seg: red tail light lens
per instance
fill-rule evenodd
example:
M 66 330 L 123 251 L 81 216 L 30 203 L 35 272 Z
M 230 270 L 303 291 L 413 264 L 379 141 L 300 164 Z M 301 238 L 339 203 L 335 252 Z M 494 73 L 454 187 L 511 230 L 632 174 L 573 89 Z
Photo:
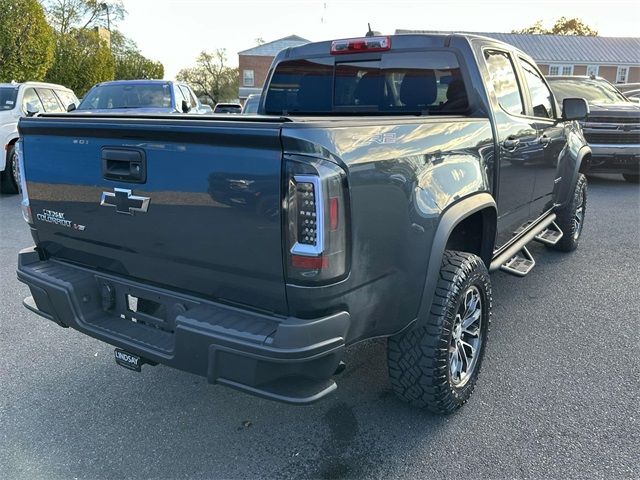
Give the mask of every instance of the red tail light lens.
M 294 283 L 327 283 L 339 279 L 345 275 L 348 269 L 347 240 L 347 220 L 346 174 L 340 167 L 330 162 L 314 159 L 287 159 L 286 173 L 287 178 L 286 211 L 287 257 L 287 272 L 288 280 Z
M 391 49 L 391 38 L 387 36 L 379 36 L 377 37 L 369 37 L 338 40 L 332 42 L 331 49 L 331 54 L 335 55 L 340 54 L 367 52 L 386 51 Z

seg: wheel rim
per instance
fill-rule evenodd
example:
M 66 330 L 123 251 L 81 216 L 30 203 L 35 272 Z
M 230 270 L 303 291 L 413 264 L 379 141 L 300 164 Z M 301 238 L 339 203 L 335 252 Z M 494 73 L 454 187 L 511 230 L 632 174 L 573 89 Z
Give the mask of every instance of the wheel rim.
M 11 169 L 11 173 L 16 186 L 19 190 L 20 187 L 19 170 L 17 154 L 16 156 L 15 152 L 12 156 Z
M 579 203 L 576 209 L 573 221 L 574 225 L 574 240 L 577 240 L 580 236 L 584 221 L 585 211 L 585 200 L 584 189 L 582 189 L 580 193 L 580 198 Z
M 479 289 L 475 286 L 470 286 L 466 291 L 462 301 L 459 306 L 453 323 L 449 351 L 449 365 L 451 381 L 455 387 L 462 387 L 468 382 L 476 367 L 482 344 L 482 328 L 483 306 L 482 299 Z

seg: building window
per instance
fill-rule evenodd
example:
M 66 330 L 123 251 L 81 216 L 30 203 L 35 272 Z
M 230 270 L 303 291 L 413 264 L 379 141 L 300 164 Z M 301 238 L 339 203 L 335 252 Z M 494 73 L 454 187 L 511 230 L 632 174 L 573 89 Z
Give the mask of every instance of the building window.
M 624 67 L 620 66 L 617 68 L 616 79 L 616 83 L 627 83 L 628 77 L 629 67 L 624 66 Z
M 554 64 L 549 66 L 549 75 L 551 76 L 566 75 L 573 75 L 573 65 Z
M 254 70 L 243 70 L 243 86 L 249 87 L 253 87 L 254 85 Z
M 597 65 L 588 65 L 586 71 L 587 76 L 598 76 L 599 74 L 599 66 Z

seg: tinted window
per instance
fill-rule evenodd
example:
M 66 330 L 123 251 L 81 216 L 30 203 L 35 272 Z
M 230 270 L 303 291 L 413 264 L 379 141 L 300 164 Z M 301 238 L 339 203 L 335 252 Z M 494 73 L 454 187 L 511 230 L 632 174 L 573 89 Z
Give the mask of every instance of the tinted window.
M 348 113 L 382 113 L 412 114 L 465 113 L 468 107 L 467 95 L 456 57 L 452 52 L 433 51 L 417 53 L 391 53 L 384 55 L 378 60 L 352 61 L 344 62 L 339 59 L 297 60 L 282 62 L 276 68 L 269 86 L 265 103 L 265 112 L 271 114 L 299 113 L 303 114 Z
M 27 112 L 29 103 L 31 106 L 31 108 L 35 109 L 39 112 L 44 112 L 44 108 L 36 92 L 33 88 L 29 88 L 24 91 L 22 105 L 23 111 Z
M 167 108 L 171 107 L 171 97 L 169 84 L 117 84 L 115 85 L 100 85 L 91 89 L 78 108 L 79 110 L 96 109 L 146 108 Z
M 2 87 L 0 90 L 0 110 L 11 110 L 15 107 L 15 103 L 17 98 L 18 88 L 16 87 Z
M 526 82 L 528 86 L 534 117 L 554 118 L 553 99 L 553 95 L 535 68 L 531 64 L 524 60 L 521 60 L 521 64 L 523 69 Z
M 493 51 L 485 51 L 485 58 L 490 77 L 491 82 L 499 103 L 502 108 L 508 112 L 514 114 L 524 114 L 524 106 L 517 81 L 514 67 L 509 55 L 505 52 Z
M 44 112 L 57 113 L 65 111 L 55 95 L 52 90 L 48 89 L 38 88 L 37 91 L 40 98 L 44 107 Z
M 604 80 L 594 79 L 577 78 L 575 79 L 561 79 L 549 81 L 550 86 L 560 102 L 566 98 L 573 98 L 577 97 L 586 99 L 588 103 L 603 104 L 610 104 L 614 103 L 627 102 L 627 99 L 610 84 Z

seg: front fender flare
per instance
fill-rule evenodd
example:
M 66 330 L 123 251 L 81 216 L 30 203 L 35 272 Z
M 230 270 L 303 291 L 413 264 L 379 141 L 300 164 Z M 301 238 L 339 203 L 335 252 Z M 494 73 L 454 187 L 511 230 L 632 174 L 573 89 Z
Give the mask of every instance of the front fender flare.
M 424 326 L 428 319 L 440 272 L 442 261 L 449 238 L 456 226 L 464 219 L 484 209 L 494 209 L 497 213 L 497 208 L 495 200 L 489 193 L 483 192 L 465 198 L 452 205 L 443 212 L 435 232 L 432 244 L 423 291 L 420 303 L 415 326 Z

